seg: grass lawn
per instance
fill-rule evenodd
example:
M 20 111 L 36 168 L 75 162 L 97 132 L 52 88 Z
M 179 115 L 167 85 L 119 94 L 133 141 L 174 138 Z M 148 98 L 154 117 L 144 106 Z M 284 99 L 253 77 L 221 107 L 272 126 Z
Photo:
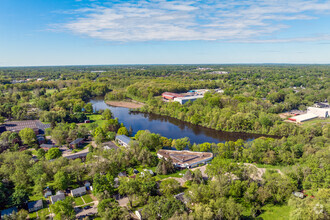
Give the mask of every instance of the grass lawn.
M 32 195 L 34 196 L 29 196 L 29 201 L 36 201 L 41 199 L 44 200 L 46 199 L 42 196 L 44 195 Z
M 46 89 L 46 94 L 52 94 L 58 90 L 56 89 Z
M 183 177 L 183 176 L 187 170 L 188 169 L 183 169 L 185 170 L 177 170 L 177 172 L 171 174 L 165 175 L 157 175 L 155 176 L 159 178 L 160 179 L 164 179 L 170 177 L 175 177 L 179 178 Z M 141 166 L 134 168 L 140 172 L 144 172 L 144 169 L 151 170 L 156 174 L 155 172 L 156 168 L 157 167 L 150 167 Z
M 93 206 L 94 205 L 93 201 L 92 203 L 84 204 L 86 205 L 81 206 L 81 208 L 83 208 L 87 206 Z
M 90 195 L 86 194 L 87 195 L 82 196 L 86 204 L 89 203 L 93 202 L 93 200 Z
M 75 200 L 75 205 L 78 206 L 85 204 L 84 203 L 81 197 L 77 197 L 73 199 Z
M 43 208 L 45 209 L 42 209 L 38 211 L 38 215 L 41 216 L 43 215 L 46 216 L 50 214 L 50 212 L 48 208 Z
M 289 219 L 290 211 L 290 206 L 285 205 L 281 206 L 280 206 L 267 205 L 263 207 L 263 213 L 257 217 L 263 218 L 261 219 L 265 220 L 284 220 Z
M 102 115 L 98 114 L 86 114 L 87 118 L 92 122 L 88 124 L 85 125 L 88 127 L 92 124 L 95 123 L 99 126 L 103 126 L 101 125 L 105 124 L 105 122 L 107 121 L 102 119 Z
M 307 121 L 302 123 L 302 127 L 308 127 L 315 124 L 319 123 L 323 124 L 324 123 L 330 123 L 330 118 L 325 118 L 327 119 L 315 119 Z
M 28 215 L 30 219 L 36 219 L 37 217 L 37 212 L 31 212 L 33 213 L 29 213 L 29 215 Z
M 175 177 L 179 178 L 183 177 L 183 176 L 187 170 L 186 169 L 184 170 L 178 171 L 174 173 L 166 175 L 156 175 L 162 179 L 170 177 Z

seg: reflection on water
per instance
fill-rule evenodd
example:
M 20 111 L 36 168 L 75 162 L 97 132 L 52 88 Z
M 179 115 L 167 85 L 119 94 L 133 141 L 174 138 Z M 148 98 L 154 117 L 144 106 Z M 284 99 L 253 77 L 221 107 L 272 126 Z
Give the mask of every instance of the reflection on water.
M 90 101 L 93 105 L 96 110 L 106 109 L 106 108 L 110 109 L 115 117 L 128 128 L 131 126 L 135 135 L 138 130 L 148 130 L 154 133 L 157 133 L 168 138 L 178 139 L 179 138 L 188 137 L 192 143 L 196 143 L 213 142 L 215 143 L 229 141 L 236 141 L 237 139 L 241 139 L 249 141 L 262 136 L 262 135 L 244 133 L 224 132 L 198 126 L 187 123 L 174 118 L 152 114 L 139 113 L 135 112 L 130 112 L 128 108 L 118 107 L 111 106 L 106 104 L 103 99 L 97 98 Z

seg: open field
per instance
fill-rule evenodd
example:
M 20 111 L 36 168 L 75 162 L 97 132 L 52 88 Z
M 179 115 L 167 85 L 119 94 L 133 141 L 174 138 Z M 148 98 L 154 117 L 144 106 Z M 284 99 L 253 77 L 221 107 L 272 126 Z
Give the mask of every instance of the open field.
M 323 124 L 329 124 L 330 122 L 330 118 L 325 118 L 327 119 L 316 119 L 308 121 L 302 123 L 302 127 L 306 127 L 320 123 Z
M 290 206 L 285 205 L 279 206 L 267 205 L 262 208 L 264 212 L 259 216 L 257 217 L 265 220 L 285 220 L 289 219 L 290 211 Z

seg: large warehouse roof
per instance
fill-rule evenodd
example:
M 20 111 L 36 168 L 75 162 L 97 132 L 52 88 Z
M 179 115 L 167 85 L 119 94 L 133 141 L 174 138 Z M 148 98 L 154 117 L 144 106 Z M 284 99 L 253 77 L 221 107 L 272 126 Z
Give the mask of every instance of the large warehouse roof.
M 289 120 L 300 122 L 301 122 L 313 119 L 319 117 L 316 115 L 311 113 L 307 113 L 307 114 L 300 115 L 289 118 Z

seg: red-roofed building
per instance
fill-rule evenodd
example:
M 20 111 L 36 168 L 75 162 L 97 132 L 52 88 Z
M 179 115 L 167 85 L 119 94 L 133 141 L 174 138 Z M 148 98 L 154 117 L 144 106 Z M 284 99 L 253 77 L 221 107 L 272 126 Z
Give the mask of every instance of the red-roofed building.
M 185 96 L 180 94 L 168 92 L 164 92 L 163 94 L 162 92 L 162 97 L 165 99 L 169 99 L 173 100 L 175 98 L 179 97 L 183 97 Z

